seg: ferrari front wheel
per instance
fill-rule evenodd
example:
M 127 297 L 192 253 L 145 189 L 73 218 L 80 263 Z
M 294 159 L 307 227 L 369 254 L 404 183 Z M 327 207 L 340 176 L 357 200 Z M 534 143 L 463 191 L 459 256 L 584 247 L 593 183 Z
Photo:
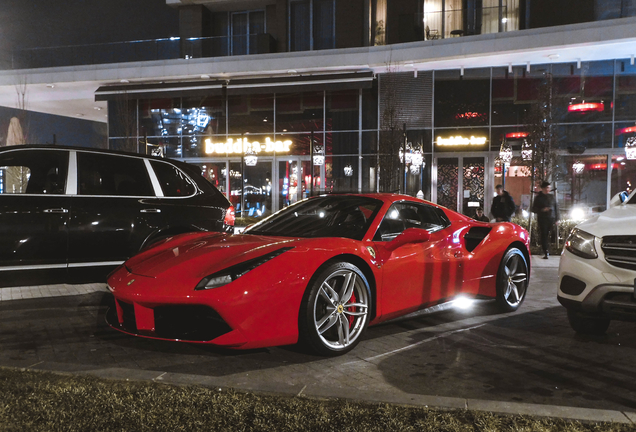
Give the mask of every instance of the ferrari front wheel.
M 511 248 L 506 251 L 501 261 L 497 277 L 497 302 L 500 310 L 507 312 L 511 312 L 517 310 L 525 298 L 528 284 L 528 267 L 526 259 L 523 253 L 517 248 Z
M 319 272 L 309 285 L 302 301 L 299 320 L 299 330 L 301 341 L 306 343 L 313 351 L 321 355 L 331 356 L 344 354 L 354 348 L 359 341 L 368 324 L 371 298 L 369 284 L 366 278 L 359 268 L 348 262 L 339 262 L 328 266 Z

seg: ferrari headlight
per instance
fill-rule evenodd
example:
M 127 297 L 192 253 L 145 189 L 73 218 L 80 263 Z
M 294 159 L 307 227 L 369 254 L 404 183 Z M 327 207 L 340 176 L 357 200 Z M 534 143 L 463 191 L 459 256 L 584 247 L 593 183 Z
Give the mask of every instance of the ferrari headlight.
M 202 279 L 195 288 L 195 290 L 205 290 L 220 287 L 228 284 L 232 282 L 254 269 L 272 259 L 293 248 L 291 247 L 286 247 L 274 251 L 260 257 L 249 260 L 212 274 Z
M 565 244 L 565 248 L 572 253 L 583 258 L 590 259 L 598 258 L 598 255 L 595 246 L 595 236 L 579 229 L 574 228 L 568 237 Z

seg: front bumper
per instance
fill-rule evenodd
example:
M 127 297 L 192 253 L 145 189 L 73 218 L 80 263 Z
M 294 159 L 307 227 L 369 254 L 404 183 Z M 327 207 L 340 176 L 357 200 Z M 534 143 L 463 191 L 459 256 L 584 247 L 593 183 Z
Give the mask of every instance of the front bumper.
M 609 264 L 605 259 L 598 243 L 599 258 L 593 259 L 584 259 L 574 255 L 566 250 L 562 253 L 559 269 L 559 285 L 557 297 L 560 303 L 566 308 L 577 311 L 583 314 L 606 317 L 611 319 L 636 321 L 636 298 L 634 298 L 634 281 L 636 277 L 636 271 L 617 267 Z

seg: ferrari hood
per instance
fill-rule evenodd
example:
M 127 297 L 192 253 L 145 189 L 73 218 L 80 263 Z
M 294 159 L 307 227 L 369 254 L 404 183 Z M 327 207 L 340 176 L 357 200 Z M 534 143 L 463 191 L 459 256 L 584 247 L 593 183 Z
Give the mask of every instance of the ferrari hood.
M 184 271 L 199 272 L 207 274 L 264 254 L 283 247 L 288 247 L 295 243 L 295 239 L 277 237 L 269 237 L 249 235 L 234 235 L 201 233 L 194 235 L 185 235 L 144 252 L 132 258 L 125 263 L 126 268 L 133 274 L 151 277 L 156 277 L 165 272 L 172 270 L 176 267 L 182 267 Z
M 636 234 L 636 205 L 634 204 L 623 204 L 612 208 L 577 225 L 577 227 L 597 237 L 601 237 L 609 235 L 625 235 Z

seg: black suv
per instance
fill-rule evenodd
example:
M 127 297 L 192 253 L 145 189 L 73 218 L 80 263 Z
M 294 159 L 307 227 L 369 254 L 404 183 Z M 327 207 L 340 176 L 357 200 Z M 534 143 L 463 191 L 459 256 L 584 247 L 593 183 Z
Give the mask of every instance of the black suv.
M 192 231 L 229 231 L 234 223 L 234 210 L 227 198 L 202 176 L 198 168 L 177 161 L 135 154 L 83 148 L 29 145 L 0 148 L 0 286 L 14 286 L 24 284 L 100 280 L 106 273 L 148 245 L 169 236 Z

